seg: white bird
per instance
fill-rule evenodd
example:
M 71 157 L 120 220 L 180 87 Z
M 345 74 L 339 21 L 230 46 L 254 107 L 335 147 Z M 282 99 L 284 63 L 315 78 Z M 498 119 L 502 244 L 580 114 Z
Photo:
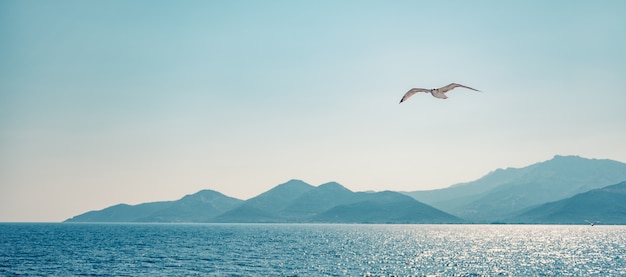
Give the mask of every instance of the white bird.
M 448 85 L 440 88 L 429 89 L 419 88 L 413 88 L 411 89 L 407 92 L 405 94 L 400 101 L 400 103 L 401 103 L 407 100 L 408 98 L 417 93 L 420 92 L 430 93 L 433 96 L 437 98 L 444 99 L 449 98 L 444 94 L 452 90 L 455 88 L 460 87 L 476 91 L 480 91 L 473 88 L 459 84 L 455 83 L 452 83 Z

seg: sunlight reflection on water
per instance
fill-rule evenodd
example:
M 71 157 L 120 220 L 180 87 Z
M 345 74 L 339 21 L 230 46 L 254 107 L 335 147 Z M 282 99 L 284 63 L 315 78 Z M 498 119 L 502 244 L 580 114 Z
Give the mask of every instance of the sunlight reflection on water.
M 626 226 L 549 226 L 527 225 L 394 225 L 206 224 L 0 224 L 0 275 L 28 274 L 33 275 L 77 275 L 82 274 L 125 275 L 173 275 L 264 276 L 268 275 L 299 276 L 325 275 L 330 276 L 524 276 L 551 275 L 586 276 L 626 275 Z

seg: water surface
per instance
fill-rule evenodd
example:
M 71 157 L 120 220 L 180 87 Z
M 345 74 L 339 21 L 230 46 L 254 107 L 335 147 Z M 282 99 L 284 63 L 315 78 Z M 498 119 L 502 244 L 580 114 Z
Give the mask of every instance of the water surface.
M 395 225 L 249 224 L 31 224 L 8 223 L 0 225 L 0 276 L 23 275 L 59 276 L 80 275 L 151 276 L 157 275 L 242 276 L 509 276 L 626 276 L 626 226 L 552 226 L 530 225 Z

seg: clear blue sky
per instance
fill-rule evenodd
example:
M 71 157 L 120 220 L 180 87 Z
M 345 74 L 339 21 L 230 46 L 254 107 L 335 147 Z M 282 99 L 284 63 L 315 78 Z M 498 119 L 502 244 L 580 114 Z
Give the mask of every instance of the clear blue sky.
M 64 1 L 0 0 L 0 221 L 60 221 L 77 214 L 119 203 L 135 204 L 144 202 L 176 199 L 203 189 L 213 189 L 244 200 L 295 177 L 315 185 L 334 180 L 353 190 L 418 190 L 438 188 L 479 178 L 496 168 L 521 167 L 559 155 L 578 155 L 589 158 L 606 158 L 626 162 L 626 1 Z M 482 93 L 457 88 L 444 101 L 421 93 L 402 104 L 397 102 L 410 87 L 439 87 L 455 81 L 479 89 Z

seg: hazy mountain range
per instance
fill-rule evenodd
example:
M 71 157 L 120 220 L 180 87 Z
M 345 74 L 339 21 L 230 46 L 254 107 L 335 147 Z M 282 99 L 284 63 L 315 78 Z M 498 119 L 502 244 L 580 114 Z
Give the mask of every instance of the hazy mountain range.
M 547 223 L 586 224 L 585 220 L 596 221 L 607 224 L 626 224 L 626 164 L 610 160 L 588 159 L 575 156 L 556 156 L 552 159 L 522 168 L 498 169 L 475 181 L 454 185 L 443 189 L 407 192 L 354 192 L 333 181 L 316 187 L 299 180 L 291 180 L 255 197 L 245 201 L 233 198 L 211 190 L 204 190 L 175 201 L 154 202 L 135 205 L 120 204 L 97 211 L 92 211 L 70 218 L 65 222 L 231 222 L 246 223 L 275 222 L 280 223 L 303 222 L 350 223 L 489 223 L 493 222 L 516 223 Z
M 626 164 L 612 160 L 600 159 L 588 159 L 575 156 L 556 156 L 552 159 L 521 168 L 498 169 L 475 181 L 451 186 L 443 189 L 424 191 L 404 192 L 420 201 L 454 215 L 472 222 L 486 223 L 505 220 L 513 220 L 512 216 L 531 208 L 539 205 L 572 197 L 577 194 L 619 183 L 626 180 Z
M 424 204 L 406 195 L 393 191 L 375 192 L 353 192 L 337 183 L 331 182 L 316 187 L 299 180 L 291 180 L 264 193 L 245 201 L 232 198 L 215 191 L 204 190 L 192 195 L 188 195 L 179 200 L 173 201 L 146 203 L 133 206 L 123 204 L 117 205 L 98 211 L 87 212 L 67 220 L 65 222 L 221 222 L 254 223 L 318 222 L 351 223 L 461 223 L 463 220 Z
M 626 181 L 621 183 L 579 194 L 569 198 L 554 202 L 547 203 L 533 208 L 526 211 L 505 221 L 514 223 L 519 222 L 547 223 L 556 223 L 565 224 L 580 223 L 582 219 L 590 223 L 595 222 L 602 224 L 626 224 Z

